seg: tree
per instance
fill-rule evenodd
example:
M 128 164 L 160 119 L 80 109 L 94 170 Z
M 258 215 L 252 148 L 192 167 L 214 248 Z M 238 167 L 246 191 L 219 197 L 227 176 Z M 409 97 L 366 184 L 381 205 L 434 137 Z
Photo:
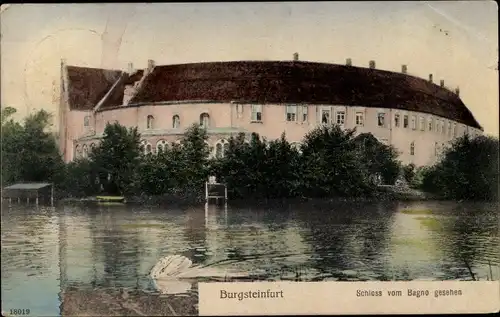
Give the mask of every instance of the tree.
M 498 175 L 499 171 L 498 160 L 498 139 L 490 136 L 481 136 L 474 138 L 466 135 L 457 139 L 453 142 L 451 147 L 447 149 L 439 162 L 434 166 L 426 170 L 423 179 L 422 189 L 431 192 L 439 194 L 448 199 L 469 200 L 498 200 Z
M 137 183 L 135 174 L 137 166 L 139 165 L 141 155 L 140 136 L 136 128 L 126 128 L 118 123 L 108 124 L 105 127 L 103 140 L 94 150 L 90 155 L 90 159 L 104 189 L 108 194 L 118 194 L 123 195 L 133 193 Z
M 8 118 L 16 112 L 14 108 L 8 107 L 2 110 L 2 183 L 7 183 L 23 181 L 24 182 L 60 182 L 64 168 L 63 161 L 58 149 L 57 142 L 53 134 L 46 130 L 51 126 L 52 115 L 44 110 L 41 110 L 27 116 L 24 120 L 23 125 Z
M 357 145 L 360 160 L 370 175 L 371 179 L 376 179 L 380 176 L 382 180 L 385 184 L 394 184 L 401 171 L 401 163 L 397 160 L 398 154 L 394 147 L 382 143 L 370 133 L 363 133 L 354 138 L 354 140 Z
M 198 124 L 195 123 L 188 128 L 181 141 L 180 159 L 175 167 L 176 184 L 179 191 L 186 195 L 193 197 L 201 197 L 204 190 L 204 182 L 208 179 L 209 169 L 209 147 L 206 141 L 208 138 L 207 131 Z
M 309 196 L 354 196 L 366 194 L 370 186 L 365 168 L 358 158 L 357 144 L 353 141 L 355 130 L 342 130 L 338 125 L 331 125 L 329 126 L 321 126 L 308 133 L 304 138 L 302 149 L 303 187 L 303 192 Z

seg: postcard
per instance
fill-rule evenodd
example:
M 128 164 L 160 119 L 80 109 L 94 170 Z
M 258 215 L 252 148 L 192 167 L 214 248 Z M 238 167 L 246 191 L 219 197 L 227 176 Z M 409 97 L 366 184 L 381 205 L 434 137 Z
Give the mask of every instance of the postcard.
M 1 287 L 2 316 L 103 316 L 397 314 L 492 313 L 500 310 L 499 152 L 498 5 L 492 1 L 372 2 L 147 3 L 9 4 L 1 5 Z

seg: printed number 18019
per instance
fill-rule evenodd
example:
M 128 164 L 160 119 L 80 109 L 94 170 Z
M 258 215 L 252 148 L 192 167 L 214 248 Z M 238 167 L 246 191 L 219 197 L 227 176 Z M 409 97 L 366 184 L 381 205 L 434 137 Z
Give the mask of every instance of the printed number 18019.
M 30 309 L 10 309 L 8 312 L 8 316 L 26 316 L 30 314 Z M 2 314 L 2 315 L 6 316 L 3 314 Z M 2 313 L 4 313 L 3 311 Z

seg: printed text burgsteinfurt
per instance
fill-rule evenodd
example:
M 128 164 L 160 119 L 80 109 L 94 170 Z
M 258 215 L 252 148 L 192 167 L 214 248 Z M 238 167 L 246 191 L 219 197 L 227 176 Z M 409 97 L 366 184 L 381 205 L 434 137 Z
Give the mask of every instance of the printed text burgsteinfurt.
M 244 299 L 256 299 L 279 298 L 284 298 L 283 290 L 277 291 L 271 291 L 269 288 L 265 291 L 249 291 L 233 292 L 229 292 L 225 290 L 220 290 L 220 299 L 238 299 L 240 302 Z

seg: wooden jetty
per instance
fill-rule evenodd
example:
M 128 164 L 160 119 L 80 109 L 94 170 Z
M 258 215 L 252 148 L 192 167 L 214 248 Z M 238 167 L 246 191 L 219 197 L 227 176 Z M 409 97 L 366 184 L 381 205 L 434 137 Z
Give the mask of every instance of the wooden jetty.
M 227 203 L 228 197 L 227 191 L 227 187 L 225 184 L 217 182 L 215 176 L 210 176 L 208 182 L 205 183 L 205 199 L 207 203 L 212 199 L 215 199 L 216 203 L 220 200 L 222 200 L 226 203 Z
M 54 184 L 50 183 L 17 183 L 3 188 L 2 193 L 2 201 L 6 200 L 10 203 L 15 202 L 20 203 L 25 200 L 28 205 L 31 202 L 35 202 L 36 206 L 40 203 L 50 203 L 53 207 L 54 201 Z

